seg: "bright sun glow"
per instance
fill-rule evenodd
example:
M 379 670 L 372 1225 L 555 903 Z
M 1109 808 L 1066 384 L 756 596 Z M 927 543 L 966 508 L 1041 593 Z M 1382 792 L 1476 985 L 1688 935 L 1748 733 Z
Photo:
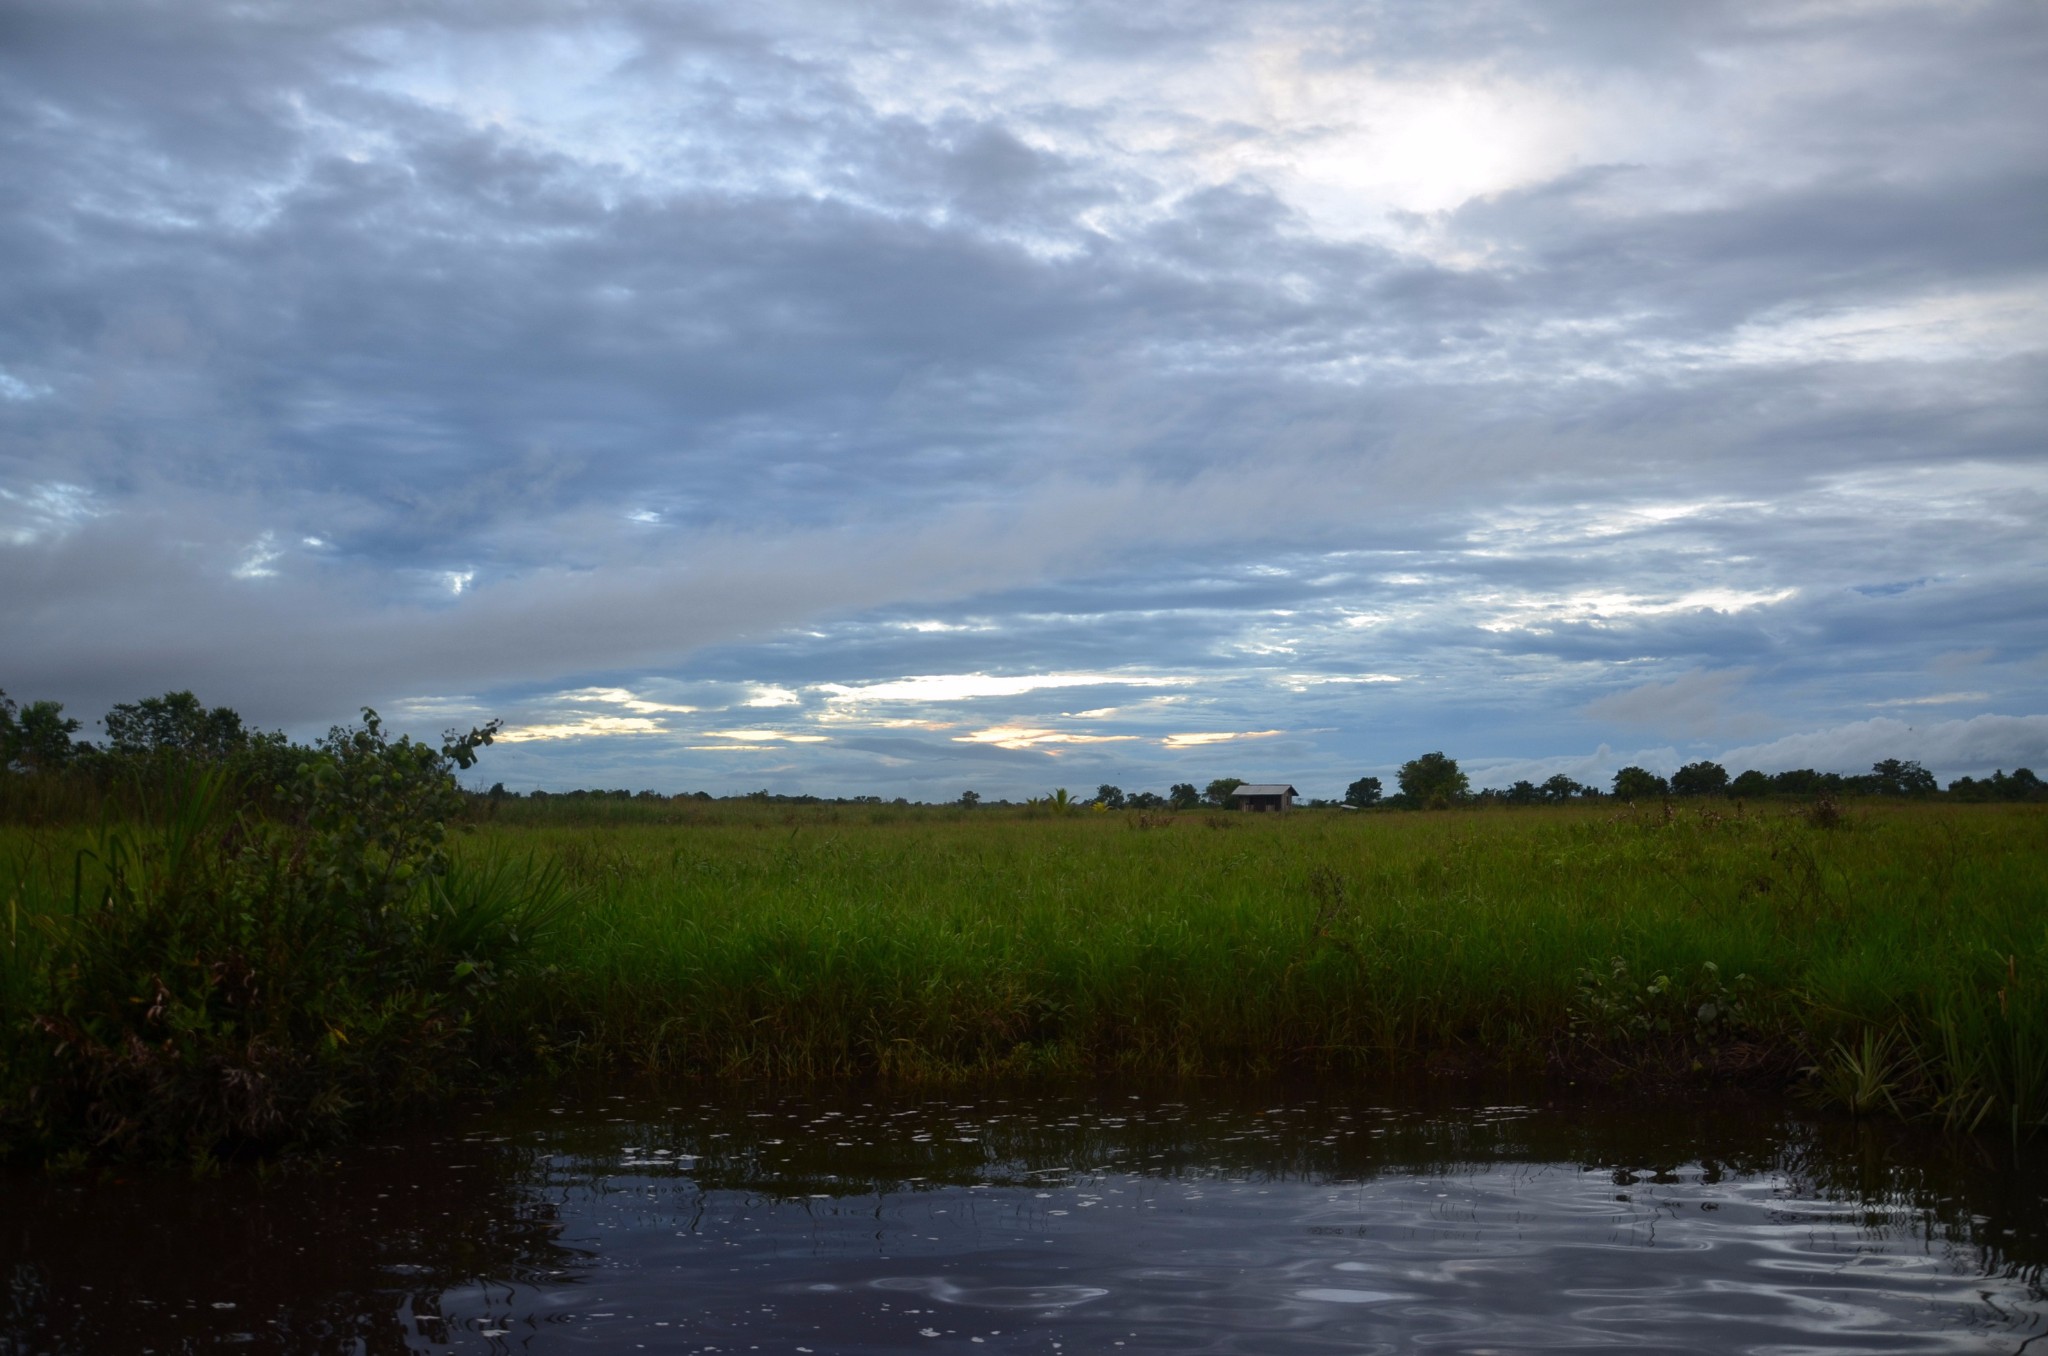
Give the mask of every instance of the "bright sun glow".
M 1302 199 L 1318 215 L 1340 218 L 1354 214 L 1361 205 L 1417 212 L 1446 211 L 1472 198 L 1526 181 L 1543 157 L 1539 133 L 1502 100 L 1464 87 L 1426 88 L 1378 86 L 1358 90 L 1353 128 L 1291 158 Z

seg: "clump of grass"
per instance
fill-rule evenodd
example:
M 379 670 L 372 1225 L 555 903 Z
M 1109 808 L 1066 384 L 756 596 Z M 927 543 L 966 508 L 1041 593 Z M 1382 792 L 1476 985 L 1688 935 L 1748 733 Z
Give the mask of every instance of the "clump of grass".
M 1813 827 L 1820 829 L 1835 829 L 1844 827 L 1847 821 L 1841 806 L 1833 796 L 1823 793 L 1804 811 L 1805 821 Z
M 1821 1063 L 1807 1069 L 1816 1096 L 1823 1103 L 1841 1107 L 1854 1115 L 1885 1109 L 1900 1114 L 1900 1096 L 1908 1070 L 1907 1051 L 1902 1048 L 1897 1029 L 1882 1031 L 1865 1027 L 1853 1048 L 1839 1040 L 1832 1042 Z

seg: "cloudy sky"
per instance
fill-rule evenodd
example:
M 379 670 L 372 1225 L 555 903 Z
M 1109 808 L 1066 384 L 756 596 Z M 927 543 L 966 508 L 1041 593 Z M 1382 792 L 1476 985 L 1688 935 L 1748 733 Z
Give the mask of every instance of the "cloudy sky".
M 1945 777 L 2048 760 L 2048 20 L 2039 0 L 1353 3 L 477 3 L 10 0 L 0 7 L 0 688 L 94 719 L 112 703 L 181 687 L 303 737 L 370 705 L 420 733 L 501 715 L 513 734 L 478 770 L 516 786 L 990 797 L 1243 776 L 1322 794 L 1440 748 L 1489 785 L 1559 771 L 1602 782 L 1622 763 L 1861 769 L 1883 756 L 1919 758 Z

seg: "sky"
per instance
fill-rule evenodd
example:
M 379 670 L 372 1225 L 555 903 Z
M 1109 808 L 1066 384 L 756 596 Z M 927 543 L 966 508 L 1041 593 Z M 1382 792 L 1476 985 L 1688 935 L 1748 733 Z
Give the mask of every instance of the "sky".
M 473 776 L 512 787 L 991 798 L 1244 777 L 1323 797 L 1441 749 L 1483 786 L 1562 773 L 1604 785 L 1620 765 L 1862 771 L 1880 757 L 1916 758 L 1944 778 L 2048 761 L 2048 14 L 2038 0 L 1335 3 L 413 3 L 409 0 L 8 0 L 0 6 L 0 689 L 95 722 L 112 704 L 181 688 L 304 739 L 369 707 L 421 736 L 500 717 L 508 728 Z

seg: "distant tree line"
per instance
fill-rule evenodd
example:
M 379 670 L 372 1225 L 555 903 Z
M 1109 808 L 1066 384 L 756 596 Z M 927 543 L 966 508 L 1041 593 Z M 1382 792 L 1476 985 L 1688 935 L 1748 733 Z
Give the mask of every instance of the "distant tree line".
M 1942 794 L 1932 773 L 1914 761 L 1884 760 L 1866 774 L 1844 774 L 1801 769 L 1769 774 L 1750 770 L 1732 778 L 1720 764 L 1697 761 L 1666 777 L 1633 765 L 1619 770 L 1605 789 L 1557 773 L 1540 783 L 1520 779 L 1506 788 L 1474 789 L 1455 759 L 1435 751 L 1403 764 L 1397 774 L 1398 792 L 1386 794 L 1381 778 L 1366 775 L 1350 783 L 1341 799 L 1304 799 L 1306 809 L 1435 809 L 1459 807 L 1561 805 L 1613 799 L 1627 801 L 1716 796 L 1745 799 L 1863 796 L 1926 797 Z M 1143 811 L 1236 810 L 1231 794 L 1244 780 L 1225 776 L 1198 788 L 1194 783 L 1175 783 L 1164 793 L 1100 784 L 1092 798 L 1059 789 L 1023 805 Z M 868 795 L 838 797 L 758 791 L 721 799 L 701 790 L 672 797 L 655 791 L 617 789 L 526 793 L 533 801 L 651 801 L 735 799 L 780 805 L 913 805 L 912 800 Z M 1978 780 L 1966 776 L 1950 783 L 1946 798 L 1971 802 L 2048 800 L 2048 787 L 2026 767 Z M 948 804 L 965 810 L 1014 807 L 1017 803 L 966 790 Z M 520 798 L 499 784 L 486 793 L 490 799 Z
M 304 797 L 304 787 L 294 787 L 313 768 L 341 757 L 356 728 L 336 726 L 312 745 L 295 743 L 280 732 L 252 730 L 231 707 L 208 707 L 187 690 L 115 705 L 100 722 L 106 738 L 99 743 L 77 737 L 82 725 L 54 701 L 19 703 L 0 690 L 0 814 L 89 810 L 109 802 L 140 809 L 162 804 L 165 793 L 187 785 L 194 773 L 205 773 L 231 788 L 236 803 L 267 811 Z M 495 721 L 466 737 L 449 731 L 439 770 L 451 773 L 471 767 L 475 748 L 491 743 L 502 724 Z M 364 711 L 366 725 L 382 741 L 374 712 Z M 399 746 L 425 748 L 401 738 Z
M 289 780 L 319 749 L 290 742 L 282 733 L 252 730 L 230 707 L 207 707 L 187 690 L 113 706 L 102 721 L 103 742 L 79 739 L 80 721 L 65 715 L 61 703 L 44 700 L 21 704 L 0 691 L 0 807 L 19 803 L 23 791 L 117 794 L 150 794 L 177 770 L 198 765 L 224 769 L 258 799 Z M 1718 796 L 1748 799 L 1836 796 L 1931 797 L 1942 793 L 1934 774 L 1915 761 L 1886 758 L 1861 775 L 1798 769 L 1769 774 L 1750 769 L 1733 776 L 1719 763 L 1701 760 L 1681 767 L 1668 778 L 1632 764 L 1617 771 L 1605 790 L 1563 774 L 1475 791 L 1456 760 L 1436 750 L 1409 760 L 1398 768 L 1396 793 L 1386 794 L 1380 777 L 1363 776 L 1349 784 L 1340 800 L 1308 799 L 1306 809 L 1423 809 L 1495 805 L 1561 805 L 1609 798 L 1625 801 Z M 1200 787 L 1188 782 L 1172 784 L 1164 793 L 1101 784 L 1091 800 L 1064 791 L 1025 803 L 1140 811 L 1236 809 L 1232 794 L 1245 781 L 1221 776 Z M 1966 802 L 2048 802 L 2048 785 L 2025 766 L 1983 778 L 1963 777 L 1949 783 L 1945 798 Z M 560 792 L 533 790 L 523 799 L 568 802 L 714 800 L 703 790 L 673 796 L 651 790 L 583 789 Z M 772 793 L 764 789 L 731 798 L 783 805 L 911 805 L 907 798 Z M 951 804 L 967 809 L 1011 805 L 968 790 Z M 491 803 L 523 798 L 499 782 L 477 797 Z
M 1705 760 L 1682 766 L 1668 778 L 1632 764 L 1617 771 L 1606 791 L 1559 773 L 1540 783 L 1521 779 L 1505 788 L 1486 788 L 1475 793 L 1454 759 L 1436 751 L 1404 763 L 1397 774 L 1400 794 L 1382 798 L 1377 778 L 1362 778 L 1348 789 L 1344 803 L 1359 808 L 1380 805 L 1402 808 L 1443 808 L 1460 805 L 1552 805 L 1602 798 L 1630 801 L 1696 797 L 1813 799 L 1822 796 L 1867 796 L 1925 798 L 1942 794 L 1935 775 L 1915 760 L 1886 759 L 1873 764 L 1868 774 L 1845 774 L 1805 768 L 1774 773 L 1748 770 L 1732 777 L 1723 765 Z M 2030 769 L 2020 768 L 2009 775 L 2000 770 L 1987 779 L 1961 778 L 1949 783 L 1947 797 L 1970 802 L 2048 800 L 2048 787 Z
M 206 707 L 188 690 L 113 706 L 101 723 L 106 739 L 99 743 L 77 738 L 81 722 L 64 714 L 60 703 L 45 700 L 19 704 L 0 691 L 0 789 L 12 809 L 76 807 L 103 796 L 150 798 L 195 768 L 219 770 L 254 800 L 264 801 L 319 752 L 315 747 L 292 744 L 282 733 L 249 730 L 238 713 L 227 707 Z

